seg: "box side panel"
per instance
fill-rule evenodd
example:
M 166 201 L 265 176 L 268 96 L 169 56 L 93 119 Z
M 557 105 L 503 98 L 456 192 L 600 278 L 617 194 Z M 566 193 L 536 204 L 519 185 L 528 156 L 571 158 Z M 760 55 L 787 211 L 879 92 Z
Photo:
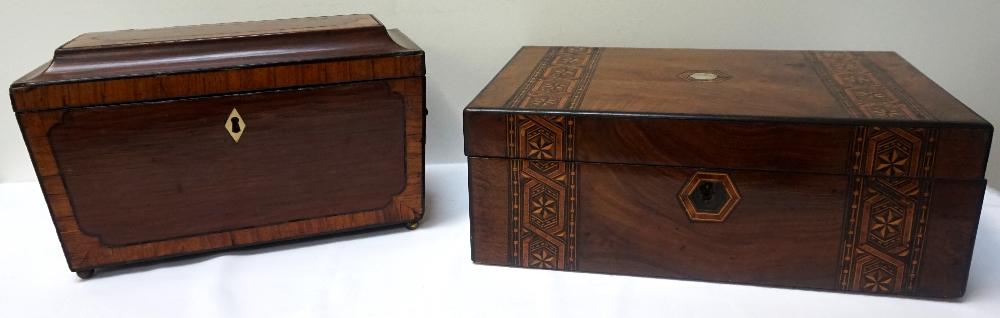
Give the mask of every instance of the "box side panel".
M 469 158 L 470 192 L 470 211 L 471 229 L 472 259 L 477 264 L 500 265 L 509 265 L 508 257 L 509 251 L 509 195 L 507 189 L 507 180 L 509 176 L 509 161 L 478 158 Z
M 963 295 L 985 182 L 913 178 L 851 177 L 844 175 L 582 163 L 484 158 L 470 158 L 473 258 L 478 263 L 552 269 L 883 294 L 949 298 Z M 717 184 L 706 198 L 705 183 Z
M 972 254 L 986 187 L 986 181 L 961 181 L 939 180 L 934 182 L 927 225 L 925 249 L 921 264 L 917 286 L 917 294 L 930 297 L 961 297 L 965 293 L 971 262 Z
M 384 82 L 292 91 L 221 97 L 124 107 L 107 107 L 67 110 L 61 124 L 50 129 L 48 134 L 81 230 L 110 246 L 120 246 L 226 230 L 383 208 L 406 187 L 405 144 L 405 101 Z
M 221 123 L 207 116 L 187 123 L 204 123 L 208 130 L 197 127 L 184 128 L 176 119 L 185 116 L 167 111 L 155 117 L 163 122 L 147 121 L 138 124 L 145 129 L 121 130 L 122 125 L 106 126 L 102 130 L 64 136 L 84 139 L 78 144 L 66 142 L 54 147 L 50 142 L 50 132 L 72 126 L 66 112 L 34 112 L 17 114 L 25 125 L 25 136 L 36 161 L 43 187 L 71 268 L 77 270 L 232 247 L 419 220 L 423 214 L 423 147 L 424 89 L 422 77 L 367 84 L 375 85 L 401 101 L 392 107 L 402 112 L 395 123 L 386 123 L 375 130 L 397 125 L 398 139 L 398 187 L 394 187 L 387 203 L 366 207 L 367 197 L 343 198 L 359 191 L 337 192 L 335 185 L 379 182 L 379 172 L 339 180 L 327 178 L 330 173 L 353 173 L 338 165 L 311 168 L 288 160 L 269 172 L 251 169 L 225 175 L 227 169 L 255 163 L 279 163 L 283 155 L 289 160 L 329 160 L 320 153 L 330 150 L 335 140 L 313 142 L 311 149 L 303 153 L 291 150 L 309 136 L 325 138 L 344 138 L 348 141 L 365 137 L 322 133 L 327 122 L 316 125 L 279 125 L 310 117 L 318 120 L 338 106 L 315 101 L 297 104 L 299 108 L 327 105 L 331 109 L 286 113 L 255 112 L 254 105 L 266 108 L 268 103 L 253 103 L 254 96 L 239 97 L 244 103 L 203 104 L 205 110 L 214 107 L 238 108 L 246 121 L 240 141 L 236 142 L 225 124 L 230 117 L 224 114 Z M 117 141 L 107 145 L 134 155 L 144 149 L 162 151 L 164 155 L 122 163 L 118 168 L 65 170 L 60 161 L 76 155 L 52 151 L 102 141 L 102 138 L 82 138 L 89 134 L 100 134 L 126 130 L 133 133 L 110 138 Z M 180 164 L 174 161 L 225 151 L 226 147 L 196 149 L 183 146 L 204 132 L 213 135 L 211 126 L 223 134 L 217 141 L 228 140 L 229 148 L 243 146 L 285 136 L 277 149 L 252 151 L 248 154 L 223 160 L 208 159 Z M 120 180 L 107 180 L 99 185 L 102 192 L 131 191 L 147 199 L 116 200 L 103 193 L 80 196 L 94 182 L 78 182 L 88 178 L 96 180 L 110 177 L 125 178 Z M 82 226 L 127 221 L 122 230 L 111 226 L 107 241 Z M 71 160 L 77 164 L 92 165 L 114 159 L 105 152 L 89 155 L 89 159 Z M 119 122 L 148 117 L 116 115 L 114 111 L 137 108 L 102 108 L 111 111 L 108 118 Z M 302 197 L 302 193 L 282 193 L 293 188 L 302 186 L 324 194 Z M 157 139 L 154 131 L 188 136 L 180 139 Z M 135 177 L 164 170 L 181 169 L 157 178 Z M 83 202 L 108 204 L 84 211 L 75 209 Z M 292 199 L 292 204 L 275 206 L 263 203 Z M 390 157 L 391 149 L 375 149 L 377 156 Z M 364 99 L 385 100 L 373 95 L 360 97 L 356 102 L 365 105 Z M 252 194 L 249 188 L 269 188 L 270 192 Z M 114 207 L 136 201 L 149 204 L 130 207 Z M 347 117 L 364 114 L 367 110 L 348 112 Z M 156 237 L 131 237 L 136 231 Z M 197 233 L 169 233 L 191 229 L 198 229 Z M 171 212 L 166 215 L 153 210 L 165 208 Z M 362 93 L 366 91 L 347 87 L 349 92 Z M 280 96 L 281 92 L 266 92 L 260 94 Z M 345 88 L 333 86 L 319 89 L 337 90 Z M 305 173 L 297 178 L 288 178 L 294 173 Z M 351 205 L 363 210 L 349 212 Z M 321 99 L 329 94 L 309 95 Z M 174 214 L 189 216 L 179 220 Z M 171 204 L 181 207 L 169 210 Z M 150 220 L 135 221 L 136 217 Z M 250 222 L 241 225 L 231 222 Z

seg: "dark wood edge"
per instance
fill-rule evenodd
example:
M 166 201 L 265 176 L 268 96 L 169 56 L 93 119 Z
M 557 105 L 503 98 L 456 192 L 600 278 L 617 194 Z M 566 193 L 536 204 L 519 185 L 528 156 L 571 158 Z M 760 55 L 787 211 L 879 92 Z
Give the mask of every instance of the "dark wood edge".
M 972 228 L 971 238 L 969 244 L 969 252 L 965 259 L 968 260 L 967 265 L 963 270 L 966 275 L 965 279 L 962 283 L 959 293 L 956 298 L 964 297 L 966 293 L 971 274 L 972 260 L 973 260 L 975 243 L 981 219 L 982 212 L 982 208 L 985 198 L 986 189 L 988 185 L 986 180 L 982 180 L 982 187 L 981 185 L 982 192 L 978 195 L 979 201 L 977 205 L 980 207 L 979 212 L 975 214 L 974 226 Z M 929 227 L 933 226 L 933 222 L 927 226 L 929 226 Z
M 61 116 L 59 111 L 16 114 L 41 187 L 69 266 L 73 272 L 100 267 L 117 265 L 233 247 L 297 238 L 378 226 L 382 224 L 410 223 L 420 220 L 424 213 L 424 149 L 423 136 L 426 128 L 424 123 L 425 77 L 392 80 L 388 82 L 393 91 L 404 96 L 407 105 L 406 116 L 406 185 L 402 192 L 392 198 L 388 207 L 381 209 L 302 220 L 245 229 L 238 229 L 189 237 L 118 247 L 103 247 L 96 238 L 90 238 L 80 231 L 69 203 L 61 173 L 43 177 L 39 166 L 43 163 L 49 166 L 46 170 L 59 171 L 53 157 L 44 159 L 39 155 L 45 152 L 52 153 L 52 149 L 47 145 L 47 138 L 42 141 L 32 140 L 22 122 L 23 116 L 34 116 L 37 120 L 44 116 Z M 407 86 L 407 82 L 420 81 L 420 89 L 417 93 Z M 60 183 L 54 187 L 45 181 L 51 177 L 56 177 Z M 48 130 L 56 123 L 50 123 L 48 127 L 41 127 L 47 136 Z M 73 220 L 60 221 L 60 213 Z M 79 250 L 80 244 L 89 245 L 88 250 Z M 418 206 L 411 206 L 413 199 L 420 200 Z M 52 189 L 61 190 L 63 194 L 52 193 Z M 302 226 L 311 226 L 312 230 L 302 230 Z M 61 206 L 67 207 L 69 211 L 59 211 Z M 292 230 L 302 231 L 302 234 L 292 234 Z M 331 228 L 323 231 L 320 226 Z M 264 233 L 275 230 L 280 233 Z M 362 220 L 370 214 L 369 220 Z M 71 240 L 75 244 L 66 244 Z M 43 141 L 45 145 L 36 144 Z
M 475 231 L 475 211 L 474 191 L 473 181 L 474 183 L 472 172 L 473 171 L 472 164 L 474 157 L 466 157 L 467 173 L 468 174 L 467 181 L 467 189 L 469 196 L 469 209 L 468 213 L 469 217 L 470 233 L 469 241 L 470 245 L 470 256 L 472 261 L 476 264 L 476 256 Z
M 467 114 L 476 114 L 476 113 L 501 115 L 516 114 L 547 116 L 601 117 L 647 119 L 689 120 L 706 121 L 774 123 L 824 125 L 849 126 L 911 127 L 969 129 L 988 130 L 991 134 L 994 126 L 988 122 L 955 122 L 931 121 L 888 120 L 857 118 L 810 118 L 758 116 L 708 115 L 665 113 L 606 112 L 598 111 L 558 110 L 523 109 L 479 108 L 473 108 L 467 107 L 462 111 Z

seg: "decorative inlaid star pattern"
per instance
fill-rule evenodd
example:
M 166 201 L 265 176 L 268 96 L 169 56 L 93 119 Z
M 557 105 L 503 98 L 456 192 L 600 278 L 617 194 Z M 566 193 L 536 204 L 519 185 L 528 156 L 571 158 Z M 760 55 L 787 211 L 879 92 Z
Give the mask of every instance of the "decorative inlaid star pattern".
M 528 158 L 539 159 L 550 159 L 554 158 L 553 150 L 554 148 L 554 143 L 550 140 L 542 136 L 536 136 L 538 137 L 531 138 L 528 142 L 529 149 L 528 154 Z
M 881 215 L 875 216 L 871 230 L 883 238 L 887 238 L 891 234 L 899 232 L 899 228 L 903 220 L 903 219 L 891 211 Z
M 530 267 L 549 269 L 555 268 L 554 260 L 555 262 L 555 255 L 545 249 L 541 249 L 532 253 L 532 258 L 529 264 Z
M 893 149 L 887 153 L 883 153 L 878 156 L 878 160 L 875 167 L 876 171 L 882 174 L 892 176 L 906 175 L 906 167 L 909 157 L 907 154 L 897 149 Z
M 531 205 L 531 213 L 542 219 L 547 219 L 556 215 L 556 200 L 550 196 L 544 193 L 539 195 L 532 198 Z
M 872 292 L 887 292 L 892 289 L 893 277 L 888 273 L 882 270 L 876 270 L 866 274 L 864 277 L 864 283 L 862 287 L 866 290 Z

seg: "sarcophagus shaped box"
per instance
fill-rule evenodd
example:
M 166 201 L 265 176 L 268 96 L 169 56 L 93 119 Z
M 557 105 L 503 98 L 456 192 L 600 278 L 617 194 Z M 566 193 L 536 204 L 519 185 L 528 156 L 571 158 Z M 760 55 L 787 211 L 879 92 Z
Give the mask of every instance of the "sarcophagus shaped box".
M 424 53 L 398 30 L 388 30 L 369 14 L 83 34 L 56 50 L 53 60 L 15 82 L 10 89 L 15 110 L 71 269 L 87 275 L 98 267 L 375 226 L 416 222 L 423 216 Z
M 934 297 L 959 297 L 964 293 L 985 186 L 984 173 L 993 127 L 893 52 L 746 51 L 549 47 L 524 47 L 465 110 L 465 152 L 469 156 L 473 261 L 485 264 L 807 288 Z

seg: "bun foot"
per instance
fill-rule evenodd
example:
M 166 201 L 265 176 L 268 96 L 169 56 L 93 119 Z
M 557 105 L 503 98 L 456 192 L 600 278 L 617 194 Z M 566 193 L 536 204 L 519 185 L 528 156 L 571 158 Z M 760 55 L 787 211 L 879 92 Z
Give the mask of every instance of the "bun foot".
M 418 222 L 413 222 L 411 223 L 407 223 L 404 225 L 406 229 L 410 230 L 414 230 L 418 228 Z
M 95 272 L 94 268 L 89 270 L 81 271 L 77 271 L 76 273 L 79 278 L 84 279 L 88 279 L 94 276 Z

